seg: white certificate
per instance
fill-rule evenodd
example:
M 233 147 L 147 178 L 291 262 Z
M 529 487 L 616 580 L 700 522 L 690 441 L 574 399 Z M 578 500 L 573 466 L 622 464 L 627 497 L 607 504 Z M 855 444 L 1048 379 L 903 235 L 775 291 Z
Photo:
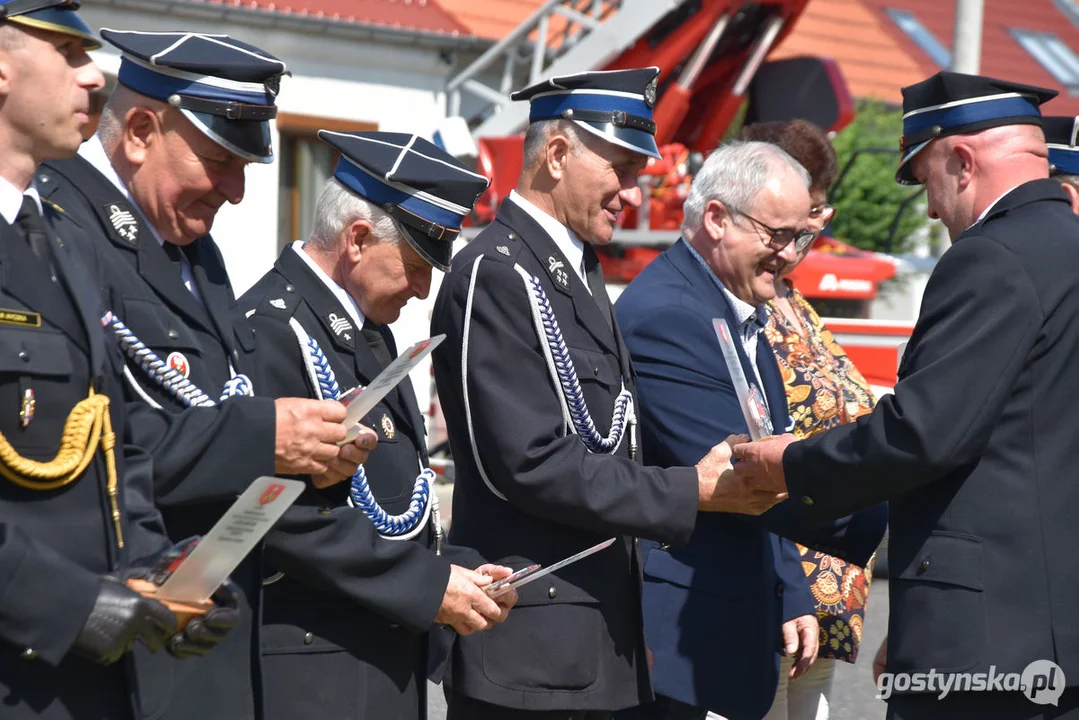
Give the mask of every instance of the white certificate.
M 195 548 L 155 593 L 156 599 L 198 604 L 205 603 L 303 492 L 306 483 L 300 481 L 264 476 L 255 480 L 206 535 L 202 536 Z

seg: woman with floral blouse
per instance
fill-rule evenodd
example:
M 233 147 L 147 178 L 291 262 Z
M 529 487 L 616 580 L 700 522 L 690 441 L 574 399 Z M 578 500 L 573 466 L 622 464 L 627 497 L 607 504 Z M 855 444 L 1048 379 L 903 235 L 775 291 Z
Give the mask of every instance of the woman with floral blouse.
M 774 351 L 786 388 L 790 413 L 794 421 L 793 432 L 800 440 L 871 412 L 875 402 L 867 382 L 799 291 L 787 277 L 810 250 L 805 248 L 794 263 L 780 270 L 776 277 L 776 298 L 767 304 L 768 318 L 765 334 Z M 798 545 L 816 607 L 821 634 L 817 660 L 806 674 L 794 681 L 787 680 L 792 658 L 784 658 L 775 702 L 765 720 L 826 720 L 836 659 L 853 663 L 857 656 L 871 580 L 872 558 L 866 568 Z M 748 125 L 741 134 L 742 139 L 770 142 L 782 148 L 805 167 L 811 178 L 809 228 L 819 234 L 829 223 L 835 210 L 826 203 L 826 191 L 837 175 L 836 154 L 822 129 L 805 120 Z

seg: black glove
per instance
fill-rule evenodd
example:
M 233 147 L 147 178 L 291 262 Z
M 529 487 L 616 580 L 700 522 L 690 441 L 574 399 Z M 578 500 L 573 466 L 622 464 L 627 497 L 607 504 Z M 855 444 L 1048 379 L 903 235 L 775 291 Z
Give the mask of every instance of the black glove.
M 91 612 L 72 649 L 76 654 L 101 664 L 110 664 L 120 659 L 140 639 L 152 652 L 161 649 L 177 631 L 178 625 L 174 614 L 163 604 L 140 594 L 113 577 L 103 577 L 98 594 Z
M 240 617 L 237 598 L 238 590 L 230 580 L 226 580 L 212 597 L 215 607 L 202 616 L 190 620 L 182 632 L 177 633 L 170 638 L 167 646 L 168 652 L 178 658 L 198 657 L 206 654 L 224 640 L 230 630 L 238 624 Z

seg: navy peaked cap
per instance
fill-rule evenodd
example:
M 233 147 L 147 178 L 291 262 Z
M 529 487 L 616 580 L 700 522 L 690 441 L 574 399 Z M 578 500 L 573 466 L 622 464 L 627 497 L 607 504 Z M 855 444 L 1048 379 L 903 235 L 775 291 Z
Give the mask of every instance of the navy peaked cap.
M 227 150 L 250 162 L 270 163 L 273 157 L 269 121 L 277 115 L 276 101 L 282 75 L 287 74 L 286 63 L 263 50 L 225 35 L 179 32 L 150 32 L 101 29 L 102 37 L 123 52 L 117 80 L 126 87 L 145 96 L 165 101 L 179 110 L 205 134 Z
M 89 50 L 98 49 L 101 45 L 100 40 L 77 12 L 80 4 L 77 0 L 0 0 L 0 20 L 7 20 L 27 27 L 74 36 L 82 40 L 84 47 Z
M 572 120 L 581 128 L 612 143 L 636 152 L 656 158 L 660 157 L 654 138 L 656 130 L 652 112 L 656 102 L 659 67 L 586 72 L 552 78 L 513 93 L 511 100 L 528 100 L 530 104 L 529 123 L 547 120 L 560 119 Z
M 471 213 L 477 200 L 489 185 L 488 179 L 470 170 L 438 146 L 418 136 L 404 133 L 376 132 L 345 133 L 319 130 L 318 137 L 342 153 L 334 172 L 334 177 L 353 192 L 379 207 L 393 218 L 409 243 L 424 259 L 440 270 L 449 271 L 453 241 L 458 237 L 463 220 Z
M 910 169 L 910 160 L 934 139 L 945 136 L 979 131 L 1006 125 L 1027 124 L 1039 125 L 1041 116 L 1039 106 L 1057 95 L 1057 91 L 988 77 L 943 71 L 921 82 L 903 89 L 903 133 L 900 143 L 901 161 L 896 173 L 896 181 L 902 184 L 914 185 L 918 184 Z
M 1077 147 L 1077 134 L 1079 134 L 1079 117 L 1073 116 L 1042 117 L 1042 125 L 1046 138 L 1047 143 L 1051 175 L 1065 174 L 1070 175 L 1079 175 L 1079 147 Z

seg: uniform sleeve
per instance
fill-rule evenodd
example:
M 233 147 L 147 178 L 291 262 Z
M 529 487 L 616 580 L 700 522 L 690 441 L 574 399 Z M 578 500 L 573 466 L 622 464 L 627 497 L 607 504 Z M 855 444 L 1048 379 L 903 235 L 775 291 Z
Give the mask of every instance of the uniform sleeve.
M 1043 319 L 1034 287 L 1013 253 L 988 237 L 963 238 L 944 254 L 927 283 L 918 323 L 908 346 L 894 394 L 881 399 L 873 412 L 856 421 L 787 447 L 783 464 L 791 497 L 800 500 L 806 515 L 831 518 L 905 494 L 977 459 L 985 452 L 995 425 L 1037 339 Z
M 179 414 L 153 408 L 141 402 L 127 402 L 129 421 L 126 430 L 126 441 L 143 449 L 153 458 L 153 478 L 157 505 L 171 506 L 233 499 L 244 491 L 259 476 L 274 475 L 276 416 L 273 400 L 268 398 L 237 396 L 214 407 L 189 409 Z
M 590 453 L 578 437 L 563 434 L 563 416 L 538 344 L 522 279 L 510 265 L 492 260 L 478 265 L 470 323 L 464 328 L 469 278 L 458 278 L 444 307 L 435 311 L 434 333 L 445 332 L 454 339 L 467 332 L 468 357 L 464 370 L 468 385 L 465 397 L 481 465 L 495 488 L 520 510 L 545 519 L 598 532 L 629 535 L 680 543 L 687 541 L 696 521 L 698 484 L 694 467 L 669 469 L 645 467 L 628 458 Z M 454 448 L 455 453 L 473 450 Z
M 267 536 L 264 551 L 265 560 L 293 579 L 320 590 L 348 599 L 418 633 L 428 631 L 440 608 L 449 579 L 451 563 L 417 542 L 388 540 L 379 536 L 374 526 L 361 511 L 348 507 L 329 508 L 316 490 L 310 487 Z M 260 391 L 275 396 L 293 396 L 306 397 L 310 395 L 303 372 L 303 359 L 296 339 L 286 322 L 279 317 L 270 318 L 257 312 L 248 319 L 256 331 L 260 349 L 256 356 L 261 361 L 258 373 L 262 386 Z
M 91 611 L 98 592 L 100 578 L 85 568 L 69 560 L 46 545 L 28 536 L 12 523 L 0 520 L 0 637 L 17 647 L 33 649 L 41 660 L 53 666 L 58 665 L 75 641 Z

